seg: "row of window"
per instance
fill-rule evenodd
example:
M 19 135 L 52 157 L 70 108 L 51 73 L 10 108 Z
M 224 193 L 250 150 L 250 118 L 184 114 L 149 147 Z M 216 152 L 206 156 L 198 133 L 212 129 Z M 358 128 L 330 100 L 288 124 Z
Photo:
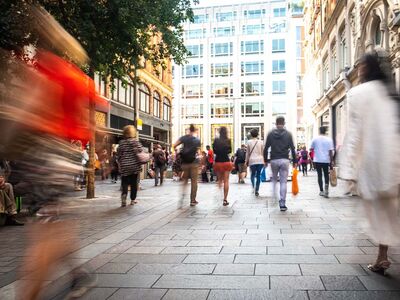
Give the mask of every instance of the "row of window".
M 241 34 L 244 35 L 251 35 L 262 34 L 266 33 L 266 28 L 265 24 L 250 24 L 246 25 L 242 25 L 242 29 Z M 235 36 L 236 32 L 235 26 L 227 26 L 223 27 L 214 27 L 212 31 L 214 37 L 226 37 Z M 185 30 L 185 40 L 192 39 L 203 39 L 207 37 L 207 30 L 204 28 L 200 29 L 193 29 Z M 276 33 L 279 32 L 283 32 L 286 28 L 286 21 L 282 21 L 271 24 L 267 32 L 272 32 Z
M 251 10 L 243 10 L 243 19 L 262 19 L 266 17 L 266 9 L 255 9 Z M 236 20 L 238 16 L 237 11 L 228 11 L 226 12 L 217 12 L 215 15 L 215 20 L 219 22 L 230 21 Z M 198 24 L 207 23 L 209 20 L 209 14 L 199 14 L 194 16 L 193 23 Z M 273 17 L 286 17 L 286 7 L 273 8 Z
M 241 117 L 264 117 L 265 113 L 264 102 L 248 102 L 246 103 L 241 103 Z M 233 117 L 234 104 L 230 103 L 217 103 L 210 105 L 210 114 L 211 118 L 229 118 Z M 181 116 L 186 119 L 193 118 L 204 118 L 205 113 L 204 104 L 192 103 L 194 104 L 187 104 L 181 106 Z M 286 104 L 282 102 L 273 103 L 273 110 L 272 108 L 273 115 L 282 115 L 286 114 Z
M 258 75 L 264 75 L 264 61 L 262 60 L 260 61 L 253 61 L 241 62 L 241 76 Z M 233 75 L 233 63 L 232 62 L 228 63 L 212 63 L 210 69 L 210 73 L 211 77 L 227 77 Z M 182 78 L 202 78 L 204 75 L 204 69 L 203 64 L 188 64 L 182 67 Z M 286 64 L 285 60 L 272 60 L 272 74 L 282 73 L 286 73 Z
M 163 108 L 163 120 L 167 121 L 171 121 L 171 103 L 169 99 L 165 97 L 161 100 L 160 94 L 156 91 L 154 91 L 152 99 L 153 101 L 153 115 L 158 118 L 162 117 L 161 116 L 161 104 Z M 145 84 L 141 83 L 139 86 L 139 110 L 146 113 L 150 114 L 150 104 L 151 94 L 149 88 Z
M 260 96 L 264 95 L 264 81 L 258 82 L 241 82 L 241 96 Z M 233 97 L 233 83 L 212 83 L 210 86 L 210 93 L 211 97 L 217 98 L 222 97 Z M 188 99 L 192 99 L 201 98 L 204 96 L 203 89 L 203 84 L 193 84 L 189 85 L 182 85 L 182 97 Z M 272 81 L 272 94 L 286 94 L 286 83 L 283 79 L 278 81 Z
M 241 55 L 264 54 L 264 40 L 256 40 L 254 41 L 241 41 L 241 45 L 240 47 L 241 51 Z M 223 43 L 210 43 L 210 53 L 212 57 L 231 56 L 233 55 L 233 42 L 225 42 Z M 203 57 L 204 53 L 204 48 L 203 44 L 197 44 L 195 45 L 187 45 L 186 47 L 189 52 L 189 58 L 199 58 Z M 285 39 L 272 39 L 272 53 L 286 52 L 286 43 Z

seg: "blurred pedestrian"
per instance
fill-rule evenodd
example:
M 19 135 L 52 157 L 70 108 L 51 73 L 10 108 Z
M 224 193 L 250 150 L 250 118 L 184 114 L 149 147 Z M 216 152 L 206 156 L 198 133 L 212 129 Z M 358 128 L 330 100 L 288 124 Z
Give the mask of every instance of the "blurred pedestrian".
M 197 184 L 199 163 L 197 159 L 197 154 L 201 145 L 200 140 L 195 136 L 196 130 L 192 123 L 189 128 L 189 133 L 179 138 L 177 142 L 173 145 L 176 152 L 179 145 L 184 145 L 180 152 L 180 157 L 182 162 L 183 178 L 184 180 L 183 185 L 182 198 L 181 203 L 185 194 L 187 185 L 189 179 L 191 180 L 191 184 L 190 205 L 194 206 L 198 204 L 198 202 L 196 199 L 197 195 L 198 183 Z M 182 203 L 179 204 L 180 207 Z
M 362 201 L 370 227 L 368 233 L 375 242 L 379 243 L 379 250 L 376 262 L 368 266 L 371 271 L 383 274 L 390 265 L 388 258 L 388 245 L 400 245 L 399 193 L 400 179 L 400 117 L 399 113 L 400 107 L 399 98 L 391 96 L 388 86 L 391 74 L 390 67 L 385 70 L 385 60 L 372 53 L 363 56 L 358 66 L 358 75 L 362 84 L 353 88 L 348 92 L 349 126 L 340 155 L 340 178 L 350 181 L 357 185 L 358 193 L 364 201 Z M 383 71 L 387 71 L 387 76 Z
M 310 148 L 309 154 L 310 158 L 310 167 L 309 171 L 315 170 L 314 159 L 315 153 L 313 148 Z
M 109 172 L 110 166 L 110 158 L 107 149 L 103 149 L 99 157 L 101 174 L 101 179 L 104 180 L 108 179 Z
M 238 148 L 235 154 L 235 159 L 234 163 L 237 170 L 238 179 L 238 183 L 243 184 L 245 183 L 244 179 L 246 174 L 247 167 L 246 162 L 246 154 L 247 146 L 244 144 L 242 144 L 240 148 Z
M 155 186 L 159 186 L 158 185 L 159 182 L 161 186 L 162 185 L 164 180 L 164 173 L 166 162 L 166 158 L 165 153 L 162 149 L 162 147 L 158 144 L 157 143 L 154 147 L 153 154 L 152 152 L 153 160 L 153 165 L 155 174 L 154 176 L 155 182 Z
M 292 135 L 289 131 L 285 129 L 285 121 L 284 117 L 277 117 L 276 122 L 276 128 L 269 132 L 264 150 L 264 156 L 265 166 L 266 168 L 270 160 L 272 172 L 273 192 L 274 198 L 276 195 L 276 188 L 278 177 L 279 175 L 280 189 L 280 197 L 279 204 L 281 212 L 287 210 L 286 202 L 287 188 L 287 181 L 289 170 L 289 166 L 290 162 L 289 157 L 289 152 L 290 150 L 293 161 L 293 167 L 297 168 L 297 158 L 292 136 Z M 269 152 L 268 152 L 271 147 L 270 157 L 268 157 Z
M 300 162 L 302 169 L 303 176 L 307 176 L 307 170 L 309 159 L 309 155 L 308 150 L 307 152 L 305 145 L 302 150 L 300 152 Z
M 329 169 L 333 167 L 334 162 L 333 159 L 334 151 L 334 147 L 333 140 L 325 135 L 327 130 L 326 126 L 322 126 L 318 129 L 320 134 L 318 137 L 314 138 L 311 144 L 311 148 L 314 149 L 314 161 L 318 176 L 318 183 L 320 191 L 320 196 L 329 197 Z M 322 178 L 324 175 L 324 183 Z
M 247 142 L 246 159 L 246 165 L 249 166 L 251 173 L 251 181 L 253 189 L 255 196 L 259 196 L 259 191 L 261 180 L 261 172 L 263 168 L 264 164 L 263 152 L 264 150 L 264 143 L 258 138 L 259 134 L 258 129 L 252 129 L 250 132 L 251 139 Z
M 119 168 L 118 165 L 117 156 L 117 152 L 115 151 L 113 151 L 112 154 L 110 161 L 111 177 L 111 183 L 117 183 L 118 179 Z
M 214 166 L 214 170 L 216 173 L 218 181 L 218 186 L 221 188 L 223 185 L 223 205 L 226 206 L 230 204 L 227 199 L 229 191 L 229 176 L 232 169 L 232 163 L 230 159 L 229 155 L 232 151 L 231 141 L 228 137 L 227 127 L 222 126 L 219 130 L 219 137 L 214 139 L 213 145 L 213 149 L 216 156 Z
M 204 183 L 208 183 L 209 181 L 207 174 L 208 164 L 208 160 L 207 153 L 204 151 L 202 151 L 201 154 L 200 164 L 201 170 L 202 182 Z
M 13 191 L 13 187 L 10 183 L 6 182 L 6 179 L 4 170 L 0 170 L 0 222 L 3 222 L 4 220 L 5 225 L 25 225 L 16 218 L 17 214 L 16 204 L 14 195 Z M 2 218 L 3 215 L 6 219 L 2 220 L 1 216 Z M 2 224 L 0 223 L 0 227 Z
M 213 168 L 214 162 L 214 152 L 209 145 L 206 146 L 207 154 L 207 169 L 210 175 L 208 176 L 210 177 L 209 181 L 212 182 L 214 181 L 214 172 Z
M 137 134 L 136 128 L 132 125 L 128 125 L 124 127 L 123 132 L 124 139 L 119 142 L 119 146 L 117 150 L 117 159 L 120 169 L 122 185 L 121 202 L 121 206 L 125 208 L 127 199 L 128 189 L 130 185 L 130 204 L 134 206 L 137 195 L 138 185 L 138 181 L 139 175 L 142 169 L 142 164 L 147 163 L 138 156 L 144 151 L 140 142 L 136 140 Z

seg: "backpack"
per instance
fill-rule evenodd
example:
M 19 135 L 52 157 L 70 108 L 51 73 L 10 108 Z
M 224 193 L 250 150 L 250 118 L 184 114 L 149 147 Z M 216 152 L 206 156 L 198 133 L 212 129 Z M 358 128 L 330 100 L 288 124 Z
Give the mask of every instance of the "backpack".
M 303 150 L 301 153 L 301 156 L 302 160 L 307 160 L 308 159 L 308 155 L 307 151 Z
M 160 152 L 157 156 L 156 159 L 157 164 L 159 165 L 163 165 L 167 162 L 166 161 L 165 153 L 161 151 Z
M 195 137 L 191 136 L 186 139 L 188 140 L 184 142 L 184 146 L 180 153 L 182 161 L 182 162 L 187 164 L 195 162 L 198 146 L 196 142 L 197 139 Z
M 242 149 L 238 149 L 237 152 L 237 162 L 240 163 L 244 163 L 246 159 L 246 154 L 244 150 Z

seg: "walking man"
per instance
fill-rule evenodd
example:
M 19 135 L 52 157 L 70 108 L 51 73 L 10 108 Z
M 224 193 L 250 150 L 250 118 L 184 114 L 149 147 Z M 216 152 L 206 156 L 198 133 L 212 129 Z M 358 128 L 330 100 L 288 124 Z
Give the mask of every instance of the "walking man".
M 213 171 L 214 159 L 214 153 L 210 146 L 208 145 L 206 146 L 207 154 L 207 170 L 209 171 L 210 177 L 210 182 L 213 182 Z
M 319 196 L 329 197 L 329 167 L 333 168 L 333 159 L 334 149 L 333 140 L 326 136 L 326 132 L 327 128 L 323 126 L 319 128 L 320 135 L 312 140 L 311 149 L 314 149 L 314 163 L 317 171 L 318 177 L 318 181 L 320 192 Z M 323 184 L 322 177 L 323 172 L 324 178 L 325 190 Z
M 194 206 L 199 203 L 196 200 L 197 190 L 197 186 L 199 163 L 197 159 L 197 155 L 201 144 L 199 139 L 194 136 L 196 129 L 192 123 L 189 128 L 189 133 L 181 137 L 174 145 L 175 152 L 177 153 L 177 147 L 182 144 L 183 148 L 180 152 L 182 162 L 183 176 L 183 196 L 184 196 L 186 188 L 189 179 L 190 177 L 191 182 L 191 186 L 190 205 Z
M 285 121 L 284 117 L 277 117 L 276 122 L 276 128 L 269 132 L 264 150 L 264 160 L 266 168 L 269 160 L 271 164 L 273 188 L 274 198 L 276 194 L 276 186 L 279 174 L 280 190 L 280 197 L 279 204 L 281 212 L 287 210 L 286 204 L 287 184 L 287 179 L 289 171 L 289 149 L 291 153 L 293 161 L 293 168 L 297 168 L 297 158 L 292 136 L 290 132 L 285 129 Z M 270 153 L 270 158 L 268 159 L 269 148 L 271 148 Z
M 244 143 L 243 145 L 242 143 L 241 148 L 238 148 L 235 155 L 235 164 L 237 171 L 238 178 L 238 182 L 241 184 L 243 184 L 245 183 L 244 178 L 246 174 L 247 165 L 246 164 L 246 153 L 247 147 Z
M 158 144 L 156 144 L 154 148 L 153 155 L 153 163 L 155 174 L 154 179 L 155 177 L 155 186 L 157 186 L 160 179 L 160 185 L 164 184 L 163 183 L 165 166 L 166 162 L 166 157 L 165 153 L 162 149 L 162 147 Z

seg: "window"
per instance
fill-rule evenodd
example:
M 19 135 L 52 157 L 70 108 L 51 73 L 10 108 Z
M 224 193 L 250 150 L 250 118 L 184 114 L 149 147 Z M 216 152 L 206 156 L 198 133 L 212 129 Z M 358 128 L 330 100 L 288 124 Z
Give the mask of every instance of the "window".
M 241 44 L 241 54 L 244 55 L 259 54 L 263 54 L 264 52 L 264 42 L 263 40 L 260 40 L 256 41 L 242 41 Z
M 374 37 L 375 46 L 381 46 L 382 38 L 381 22 L 380 19 L 376 22 L 375 28 L 375 32 Z
M 346 39 L 345 30 L 343 30 L 340 35 L 341 40 L 340 45 L 340 66 L 341 70 L 343 70 L 348 66 L 347 55 L 347 48 Z
M 221 104 L 211 104 L 211 117 L 214 118 L 228 118 L 233 116 L 233 104 L 231 103 L 225 103 Z
M 227 21 L 231 21 L 236 19 L 237 13 L 235 10 L 234 12 L 230 12 L 216 13 L 216 19 L 218 22 Z
M 280 7 L 282 8 L 274 8 L 273 11 L 273 16 L 276 17 L 285 17 L 286 15 L 286 8 L 284 7 Z
M 186 104 L 188 105 L 183 105 L 181 108 L 181 110 L 183 118 L 189 119 L 190 118 L 202 118 L 204 117 L 204 113 L 203 109 L 204 105 L 202 104 Z
M 233 63 L 217 63 L 215 64 L 211 64 L 211 77 L 221 77 L 232 76 L 233 70 Z
M 262 81 L 260 82 L 245 82 L 241 83 L 241 95 L 244 96 L 260 96 L 264 95 L 264 82 Z
M 194 78 L 203 77 L 203 65 L 201 64 L 190 64 L 182 67 L 182 77 L 185 78 Z
M 118 100 L 120 103 L 127 104 L 127 89 L 123 86 L 122 81 L 118 80 Z
M 331 58 L 330 56 L 331 62 L 331 76 L 332 76 L 331 80 L 335 80 L 337 75 L 337 60 L 336 47 L 336 43 L 334 43 L 331 47 Z
M 247 19 L 259 19 L 265 17 L 266 11 L 265 9 L 258 9 L 256 10 L 245 10 L 244 13 L 244 17 Z
M 193 30 L 186 30 L 185 33 L 185 38 L 188 39 L 200 39 L 205 38 L 206 34 L 206 29 L 195 29 Z
M 221 56 L 231 56 L 233 52 L 233 44 L 232 42 L 230 43 L 212 43 L 211 46 L 211 55 L 212 57 Z
M 203 84 L 193 84 L 191 85 L 186 85 L 182 86 L 182 97 L 189 99 L 192 98 L 199 98 L 203 97 Z
M 242 62 L 241 65 L 241 74 L 242 76 L 249 75 L 260 75 L 264 74 L 264 61 L 262 60 L 263 61 L 258 61 Z
M 302 77 L 301 75 L 297 75 L 296 78 L 296 85 L 297 91 L 301 91 L 303 88 L 302 81 Z
M 285 39 L 273 39 L 272 42 L 272 51 L 273 53 L 280 52 L 285 52 Z
M 189 57 L 194 58 L 204 57 L 203 56 L 203 45 L 188 45 L 187 44 L 186 49 L 190 52 Z
M 273 33 L 277 33 L 284 32 L 286 28 L 286 21 L 282 21 L 280 22 L 274 23 L 271 25 L 270 26 L 270 32 Z
M 224 98 L 233 96 L 233 83 L 212 83 L 211 86 L 211 97 L 216 97 L 216 98 L 220 97 L 224 97 Z
M 273 60 L 272 63 L 272 73 L 285 73 L 286 71 L 285 64 L 285 60 Z
M 106 87 L 104 79 L 97 73 L 95 73 L 94 77 L 95 87 L 97 92 L 101 95 L 105 96 L 106 92 Z
M 242 103 L 241 106 L 241 113 L 242 117 L 263 117 L 264 115 L 264 103 L 262 102 L 251 102 L 249 103 Z
M 287 106 L 285 102 L 273 102 L 272 105 L 272 114 L 274 122 L 275 122 L 275 118 L 278 116 L 286 116 Z
M 329 79 L 329 66 L 327 57 L 326 57 L 323 62 L 322 79 L 322 84 L 323 90 L 327 90 L 328 89 L 330 84 Z
M 260 34 L 264 33 L 265 25 L 263 24 L 254 24 L 250 25 L 243 25 L 242 29 L 242 33 L 245 34 L 249 35 Z
M 296 26 L 296 41 L 302 41 L 303 31 L 303 27 L 299 26 Z
M 165 97 L 164 96 L 163 103 L 163 120 L 168 121 L 172 120 L 171 119 L 171 104 L 169 99 Z
M 194 18 L 193 23 L 197 24 L 206 23 L 208 20 L 208 15 L 206 14 L 202 14 L 204 15 L 195 15 Z
M 160 113 L 161 101 L 160 94 L 158 92 L 154 92 L 153 97 L 153 114 L 155 117 L 160 118 Z
M 272 93 L 275 94 L 285 94 L 286 92 L 286 82 L 284 81 L 273 81 L 272 84 Z
M 142 112 L 149 113 L 150 113 L 150 93 L 149 89 L 145 84 L 141 83 L 139 85 L 139 99 L 140 103 L 139 108 Z
M 216 37 L 231 36 L 235 34 L 235 27 L 233 26 L 231 27 L 217 27 L 213 29 L 214 35 Z

